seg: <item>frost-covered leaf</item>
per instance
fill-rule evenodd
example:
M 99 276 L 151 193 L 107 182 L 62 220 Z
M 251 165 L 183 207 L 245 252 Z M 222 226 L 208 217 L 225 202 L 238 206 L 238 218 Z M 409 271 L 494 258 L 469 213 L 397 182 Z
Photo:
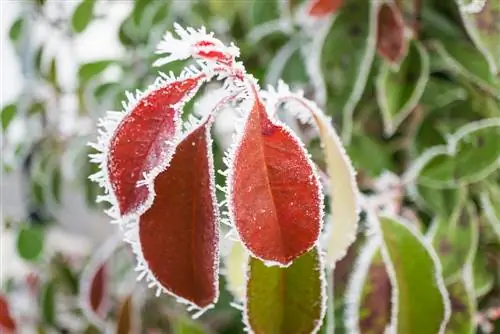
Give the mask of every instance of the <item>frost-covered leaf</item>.
M 428 81 L 421 99 L 420 103 L 427 108 L 431 110 L 438 109 L 446 106 L 456 101 L 465 100 L 467 97 L 467 91 L 463 87 L 459 85 L 455 82 L 449 80 L 441 79 L 435 77 L 431 77 Z
M 391 318 L 391 302 L 392 288 L 385 264 L 382 259 L 380 248 L 380 243 L 376 240 L 370 240 L 361 250 L 350 279 L 346 294 L 346 317 L 345 321 L 348 331 L 352 333 L 371 333 L 369 334 L 383 333 L 386 327 L 390 324 Z
M 391 2 L 384 2 L 379 6 L 377 14 L 377 50 L 380 55 L 381 56 L 388 61 L 395 64 L 399 64 L 405 54 L 407 47 L 407 43 L 405 35 L 405 27 L 403 17 L 401 11 L 395 3 Z
M 72 17 L 72 24 L 73 30 L 77 33 L 83 32 L 91 21 L 93 16 L 94 7 L 96 2 L 95 0 L 82 0 L 75 10 Z
M 476 325 L 475 320 L 476 309 L 475 302 L 475 296 L 470 287 L 472 283 L 468 277 L 467 279 L 468 274 L 463 273 L 460 278 L 453 283 L 447 286 L 447 288 L 449 295 L 451 307 L 451 315 L 445 331 L 446 334 L 471 334 L 476 333 L 475 330 Z
M 10 311 L 10 307 L 8 302 L 5 296 L 1 295 L 0 296 L 0 330 L 3 330 L 7 332 L 7 333 L 16 331 L 17 327 L 16 321 L 13 318 Z
M 491 73 L 495 75 L 500 73 L 500 2 L 492 0 L 482 1 L 483 5 L 479 12 L 468 12 L 462 9 L 460 12 L 466 29 L 469 35 L 476 45 L 479 50 L 483 53 L 488 61 Z
M 471 45 L 454 39 L 449 39 L 445 40 L 441 40 L 432 44 L 447 65 L 453 70 L 471 80 L 482 87 L 496 94 L 500 91 L 500 81 L 490 70 L 488 63 L 482 54 L 475 48 Z
M 201 309 L 208 307 L 217 300 L 218 295 L 219 231 L 219 219 L 215 193 L 214 174 L 210 131 L 212 116 L 206 118 L 181 140 L 171 161 L 170 166 L 156 177 L 154 184 L 156 195 L 153 205 L 140 217 L 138 231 L 130 231 L 134 250 L 138 257 L 140 276 L 152 281 L 151 285 L 156 287 L 158 293 L 162 291 L 173 294 Z
M 493 230 L 500 240 L 500 186 L 494 183 L 486 185 L 486 189 L 480 196 L 481 205 L 487 221 L 489 222 Z
M 155 176 L 167 166 L 174 152 L 180 128 L 180 108 L 176 105 L 185 101 L 199 88 L 203 76 L 196 76 L 168 82 L 160 81 L 158 85 L 152 85 L 146 94 L 138 93 L 137 97 L 129 96 L 129 103 L 125 106 L 130 112 L 110 112 L 106 119 L 100 121 L 104 129 L 95 147 L 103 153 L 92 156 L 93 161 L 101 163 L 101 171 L 92 178 L 105 187 L 107 194 L 103 199 L 117 205 L 116 212 L 110 213 L 116 218 L 133 214 L 139 214 L 150 206 L 153 199 L 153 192 L 149 187 Z
M 475 255 L 477 246 L 478 230 L 478 222 L 472 207 L 465 202 L 465 198 L 462 197 L 451 216 L 439 216 L 434 220 L 433 225 L 430 230 L 430 236 L 434 248 L 439 256 L 442 266 L 442 274 L 444 279 L 447 283 L 454 282 L 461 277 L 464 268 L 467 263 L 471 263 Z M 461 196 L 465 196 L 464 192 Z
M 249 264 L 247 286 L 246 290 L 245 321 L 252 331 L 257 334 L 315 333 L 319 328 L 325 311 L 325 283 L 321 258 L 317 246 L 295 260 L 289 267 L 283 268 L 275 266 L 269 267 L 259 260 L 251 257 Z
M 486 177 L 499 167 L 499 158 L 498 153 L 500 150 L 500 118 L 490 118 L 471 123 L 461 128 L 447 138 L 447 145 L 442 145 L 433 147 L 424 152 L 414 163 L 408 174 L 418 175 L 418 182 L 423 185 L 434 188 L 441 188 L 454 187 L 461 183 L 468 183 L 478 181 Z
M 354 110 L 362 95 L 366 85 L 376 50 L 376 1 L 371 0 L 369 5 L 366 0 L 349 0 L 341 7 L 325 39 L 321 54 L 321 69 L 327 83 L 331 86 L 328 105 L 335 114 L 343 115 L 343 129 L 342 138 L 347 144 L 350 140 L 352 129 L 352 117 Z
M 227 288 L 232 294 L 237 301 L 242 302 L 244 299 L 246 280 L 246 270 L 248 262 L 248 254 L 246 250 L 243 245 L 239 242 L 234 242 L 229 253 L 225 256 L 224 260 L 225 268 L 225 276 L 226 280 Z
M 231 218 L 243 243 L 253 256 L 275 264 L 287 265 L 314 246 L 319 236 L 322 222 L 322 195 L 318 178 L 313 165 L 300 141 L 285 125 L 270 117 L 261 100 L 257 97 L 246 118 L 245 123 L 234 148 L 229 168 L 228 187 L 228 202 Z
M 378 75 L 376 86 L 377 90 L 377 98 L 382 114 L 384 122 L 384 130 L 387 135 L 391 135 L 396 131 L 398 127 L 415 108 L 423 94 L 429 78 L 429 58 L 427 53 L 423 46 L 417 41 L 412 41 L 409 46 L 408 53 L 397 70 L 391 68 L 389 64 L 383 64 Z
M 330 14 L 334 14 L 343 4 L 345 0 L 311 0 L 308 9 L 308 15 L 315 17 L 321 17 Z
M 397 317 L 391 319 L 396 333 L 418 334 L 423 333 L 437 333 L 442 331 L 447 322 L 449 315 L 449 302 L 441 273 L 441 268 L 438 258 L 431 246 L 420 236 L 418 232 L 405 223 L 388 217 L 381 217 L 380 222 L 380 229 L 383 241 L 382 252 L 392 284 L 395 288 L 397 298 L 392 306 L 396 310 L 392 313 Z

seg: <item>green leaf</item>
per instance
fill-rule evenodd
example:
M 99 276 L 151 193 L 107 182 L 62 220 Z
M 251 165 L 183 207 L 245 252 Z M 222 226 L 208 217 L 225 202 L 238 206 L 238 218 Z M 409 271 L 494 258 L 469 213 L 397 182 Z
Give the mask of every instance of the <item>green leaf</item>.
M 280 15 L 279 12 L 278 1 L 274 0 L 265 1 L 259 0 L 253 0 L 250 10 L 250 22 L 252 27 L 259 25 L 272 20 L 278 19 Z
M 325 39 L 321 53 L 321 71 L 324 75 L 325 82 L 329 85 L 328 105 L 331 106 L 331 110 L 343 117 L 343 128 L 342 139 L 346 144 L 350 143 L 352 128 L 352 117 L 355 108 L 361 98 L 368 80 L 376 49 L 375 40 L 376 29 L 375 24 L 375 1 L 370 2 L 371 6 L 366 5 L 366 0 L 353 0 L 345 2 L 339 11 Z M 318 31 L 319 38 L 322 32 Z
M 11 40 L 11 41 L 15 42 L 18 41 L 23 29 L 24 22 L 24 18 L 23 17 L 19 17 L 19 18 L 15 20 L 11 27 L 9 31 L 9 36 Z
M 52 172 L 51 179 L 51 184 L 52 194 L 55 201 L 59 204 L 61 203 L 61 199 L 62 179 L 61 169 L 59 166 L 55 166 Z
M 351 158 L 356 169 L 361 169 L 371 177 L 375 177 L 381 174 L 385 170 L 393 170 L 394 164 L 391 158 L 391 154 L 388 148 L 384 143 L 377 139 L 363 134 L 355 134 L 352 138 L 352 140 L 347 150 L 350 157 Z
M 431 77 L 428 81 L 421 99 L 420 103 L 429 109 L 439 109 L 444 107 L 452 103 L 452 102 L 464 100 L 467 98 L 467 91 L 462 87 L 453 81 L 435 78 Z
M 47 282 L 42 289 L 40 301 L 41 301 L 41 312 L 42 318 L 45 323 L 50 325 L 54 325 L 56 321 L 56 311 L 55 298 L 56 288 L 55 284 L 51 281 Z
M 372 334 L 383 333 L 391 321 L 391 304 L 392 286 L 384 263 L 380 251 L 380 242 L 377 240 L 370 240 L 361 250 L 358 259 L 352 272 L 347 289 L 345 303 L 347 308 L 345 322 L 348 333 L 361 333 Z
M 494 282 L 495 277 L 491 267 L 489 267 L 487 262 L 486 255 L 482 250 L 478 250 L 474 259 L 472 267 L 472 271 L 474 286 L 474 290 L 476 298 L 480 298 L 487 294 L 493 288 Z
M 394 332 L 407 334 L 436 333 L 445 325 L 449 315 L 449 302 L 447 298 L 439 263 L 436 255 L 432 248 L 423 239 L 419 232 L 404 223 L 388 217 L 380 217 L 380 229 L 382 236 L 382 250 L 384 260 L 392 277 L 391 282 L 397 290 L 397 300 L 393 307 L 397 307 L 397 324 Z
M 15 104 L 9 104 L 4 106 L 1 112 L 1 119 L 3 132 L 7 129 L 11 122 L 14 118 L 17 112 L 17 105 Z
M 418 175 L 418 183 L 429 187 L 438 188 L 456 187 L 460 183 L 470 183 L 479 181 L 485 178 L 499 167 L 500 137 L 500 118 L 491 118 L 471 123 L 461 128 L 448 137 L 447 145 L 435 146 L 425 151 L 413 164 L 408 174 Z
M 459 191 L 453 188 L 449 189 L 438 189 L 427 187 L 423 185 L 418 184 L 415 185 L 416 189 L 416 202 L 420 204 L 431 214 L 436 214 L 443 217 L 450 217 L 456 208 L 459 201 L 461 200 Z
M 92 62 L 84 64 L 81 65 L 79 69 L 78 74 L 80 82 L 80 85 L 84 85 L 93 77 L 99 74 L 105 70 L 108 66 L 114 63 L 114 61 L 110 60 L 99 60 L 101 61 Z
M 23 260 L 33 261 L 38 259 L 42 251 L 44 244 L 44 230 L 40 227 L 35 226 L 31 225 L 24 225 L 20 230 L 17 239 L 17 249 L 18 253 Z
M 58 87 L 57 74 L 57 63 L 56 58 L 53 58 L 51 61 L 47 79 L 52 83 L 53 87 Z
M 74 32 L 79 33 L 83 32 L 91 21 L 93 17 L 94 6 L 96 2 L 95 0 L 82 0 L 82 2 L 78 5 L 73 14 L 72 19 L 72 27 Z
M 436 50 L 451 70 L 471 80 L 483 88 L 497 95 L 500 90 L 500 80 L 494 76 L 491 72 L 487 61 L 479 51 L 469 44 L 459 40 L 448 39 L 435 42 L 432 45 Z
M 43 44 L 37 48 L 37 50 L 34 55 L 34 67 L 37 73 L 42 73 L 42 68 L 41 70 L 42 62 L 42 58 L 44 50 Z
M 144 12 L 150 2 L 150 0 L 136 0 L 134 3 L 134 7 L 132 11 L 132 14 L 133 20 L 136 26 L 140 26 Z
M 478 239 L 478 222 L 473 208 L 465 202 L 465 192 L 462 192 L 461 197 L 462 197 L 451 216 L 445 217 L 437 217 L 433 223 L 429 236 L 442 264 L 442 274 L 446 283 L 448 284 L 455 281 L 460 278 L 465 265 L 472 262 L 475 255 Z
M 490 72 L 496 75 L 500 73 L 500 2 L 496 1 L 484 1 L 484 7 L 477 13 L 468 13 L 462 9 L 460 12 L 466 29 L 469 35 L 476 45 L 479 50 L 484 54 L 489 64 Z
M 325 284 L 321 259 L 317 248 L 314 248 L 297 259 L 288 267 L 284 268 L 275 266 L 269 267 L 259 260 L 254 258 L 250 258 L 246 294 L 247 299 L 244 316 L 250 329 L 257 333 L 275 334 L 280 333 L 308 333 L 313 332 L 319 328 L 325 307 Z
M 480 195 L 480 199 L 482 208 L 487 220 L 490 224 L 493 230 L 499 239 L 500 241 L 500 184 L 490 183 L 485 186 L 486 190 Z
M 207 332 L 200 324 L 186 317 L 178 317 L 171 320 L 172 322 L 172 333 L 175 334 L 206 334 Z
M 474 297 L 473 293 L 468 286 L 472 284 L 468 278 L 466 283 L 466 277 L 461 277 L 457 281 L 447 286 L 451 305 L 451 315 L 445 331 L 446 334 L 471 334 L 475 333 L 475 318 L 476 310 Z M 463 274 L 462 276 L 467 276 Z
M 377 94 L 377 98 L 382 114 L 384 122 L 384 131 L 386 135 L 392 135 L 411 112 L 415 108 L 423 94 L 429 79 L 429 58 L 426 51 L 422 45 L 416 41 L 411 41 L 407 55 L 400 66 L 398 70 L 391 69 L 390 65 L 386 63 L 382 65 L 376 82 Z

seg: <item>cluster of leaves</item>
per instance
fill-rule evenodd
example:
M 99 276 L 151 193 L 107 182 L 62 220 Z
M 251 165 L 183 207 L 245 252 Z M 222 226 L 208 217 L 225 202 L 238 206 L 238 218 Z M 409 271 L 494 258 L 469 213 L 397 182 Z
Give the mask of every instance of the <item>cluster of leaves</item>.
M 116 250 L 91 262 L 81 275 L 85 313 L 81 316 L 100 328 L 111 318 L 118 331 L 132 325 L 176 332 L 241 332 L 240 314 L 228 307 L 232 292 L 236 307 L 243 307 L 247 325 L 256 333 L 309 332 L 316 328 L 321 332 L 383 332 L 386 327 L 398 333 L 456 333 L 489 332 L 494 330 L 500 304 L 500 201 L 499 153 L 500 149 L 500 85 L 499 72 L 500 8 L 495 1 L 409 1 L 322 0 L 306 1 L 198 1 L 181 8 L 167 2 L 138 0 L 120 28 L 118 39 L 128 51 L 121 60 L 104 60 L 81 65 L 76 92 L 80 115 L 96 116 L 90 110 L 119 109 L 123 91 L 143 87 L 154 81 L 156 74 L 148 65 L 156 59 L 152 49 L 175 21 L 193 26 L 203 25 L 218 32 L 222 39 L 237 42 L 245 68 L 263 84 L 276 84 L 279 78 L 302 90 L 333 118 L 356 170 L 364 218 L 357 239 L 339 263 L 337 251 L 348 246 L 352 239 L 335 224 L 353 218 L 343 216 L 350 194 L 335 191 L 347 189 L 349 175 L 338 162 L 345 156 L 335 153 L 335 142 L 327 141 L 329 129 L 318 124 L 319 141 L 310 124 L 286 122 L 305 143 L 321 179 L 332 184 L 326 192 L 325 224 L 334 230 L 324 232 L 328 238 L 312 250 L 298 257 L 286 268 L 271 266 L 250 255 L 240 242 L 231 243 L 230 250 L 223 258 L 225 275 L 221 277 L 219 302 L 196 322 L 186 319 L 184 311 L 164 297 L 156 299 L 143 290 L 106 301 L 109 305 L 101 309 L 99 300 L 117 293 L 117 275 L 104 275 L 101 266 L 113 264 Z M 34 54 L 37 81 L 51 88 L 51 96 L 21 96 L 19 102 L 2 108 L 3 130 L 17 117 L 36 117 L 43 127 L 41 138 L 24 143 L 16 151 L 27 162 L 33 199 L 60 198 L 61 171 L 57 162 L 75 139 L 82 143 L 81 134 L 63 138 L 50 126 L 52 102 L 67 92 L 57 82 L 57 60 L 51 60 L 44 66 L 43 48 Z M 209 163 L 193 138 L 197 152 L 187 144 L 176 148 L 190 157 L 176 173 L 174 159 L 164 174 L 182 173 L 182 179 L 156 177 L 155 187 L 170 188 L 173 193 L 201 175 L 189 174 L 184 165 Z M 100 2 L 84 0 L 67 21 L 51 22 L 58 29 L 63 29 L 74 38 L 94 20 L 106 20 L 95 13 Z M 196 284 L 182 276 L 184 254 L 166 247 L 160 256 L 147 261 L 151 269 L 164 267 L 168 257 L 178 273 L 162 272 L 163 277 L 180 280 L 180 287 Z M 178 209 L 177 215 L 187 215 L 182 206 L 198 200 L 214 204 L 210 187 L 206 194 L 186 193 L 181 205 L 170 193 L 157 193 L 156 200 Z M 39 232 L 23 227 L 19 233 L 20 255 L 29 260 L 37 251 L 26 238 L 42 239 Z M 90 204 L 98 192 L 86 178 L 98 170 L 83 159 L 88 151 L 80 152 L 84 166 L 82 179 Z M 159 228 L 151 225 L 145 243 L 156 255 L 168 240 L 152 243 Z M 10 36 L 19 48 L 26 19 L 22 18 L 13 24 Z M 102 82 L 104 71 L 118 65 L 124 74 L 116 82 Z M 215 170 L 224 169 L 220 144 L 217 137 L 213 150 Z M 213 248 L 198 250 L 201 257 L 213 256 L 205 271 L 218 259 Z M 159 67 L 179 73 L 186 63 L 180 61 Z M 0 319 L 3 326 L 15 324 L 15 319 L 2 310 Z M 238 178 L 250 181 L 258 171 L 253 165 Z M 329 308 L 322 306 L 324 280 L 328 283 Z M 248 246 L 258 238 L 250 237 L 245 244 L 258 257 L 277 262 Z M 261 244 L 267 250 L 273 243 L 263 233 Z M 43 18 L 43 3 L 36 6 L 33 15 Z M 182 118 L 188 118 L 194 107 L 187 103 Z M 251 193 L 240 198 L 244 205 L 253 201 Z M 168 231 L 167 239 L 174 235 L 185 235 L 188 231 Z M 206 131 L 193 131 L 204 144 Z M 134 209 L 138 203 L 128 202 L 121 210 Z M 321 258 L 330 264 L 322 275 Z M 161 207 L 151 218 L 167 214 Z M 52 274 L 40 277 L 53 285 Z M 224 183 L 223 176 L 205 182 Z M 144 178 L 141 172 L 127 187 Z M 104 276 L 109 289 L 99 287 Z M 168 143 L 162 143 L 158 150 L 169 150 Z M 259 213 L 254 205 L 246 215 Z M 195 245 L 212 244 L 200 238 Z M 166 140 L 171 129 L 162 128 Z M 245 216 L 240 211 L 230 218 Z M 2 300 L 1 310 L 9 308 Z M 285 109 L 299 108 L 294 103 Z M 187 245 L 182 239 L 173 243 Z M 214 211 L 203 210 L 209 217 Z

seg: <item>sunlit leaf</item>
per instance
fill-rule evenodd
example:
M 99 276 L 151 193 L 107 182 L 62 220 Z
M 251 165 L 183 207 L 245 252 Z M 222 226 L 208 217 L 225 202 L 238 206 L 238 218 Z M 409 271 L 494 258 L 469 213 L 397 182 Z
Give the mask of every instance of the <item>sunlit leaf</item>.
M 420 100 L 427 84 L 429 77 L 429 59 L 427 53 L 424 48 L 419 42 L 414 41 L 410 43 L 407 56 L 402 62 L 398 70 L 391 69 L 388 64 L 382 65 L 377 80 L 377 98 L 382 114 L 384 122 L 384 130 L 387 135 L 391 135 L 396 131 L 398 127 L 414 109 Z
M 464 10 L 460 10 L 464 24 L 464 25 L 469 35 L 476 45 L 479 50 L 483 53 L 488 61 L 491 73 L 495 75 L 500 73 L 500 3 L 497 1 L 490 1 L 483 1 L 484 5 L 479 12 L 468 12 Z
M 252 257 L 249 263 L 247 288 L 246 293 L 247 298 L 244 317 L 247 324 L 254 333 L 258 334 L 281 333 L 285 334 L 292 333 L 313 333 L 320 327 L 325 305 L 325 283 L 322 271 L 321 259 L 317 247 L 297 258 L 288 268 L 282 268 L 275 266 L 269 267 L 259 260 Z
M 401 11 L 395 3 L 389 2 L 385 2 L 379 6 L 377 14 L 377 49 L 380 56 L 392 63 L 399 64 L 403 58 L 407 47 L 407 43 L 405 35 L 405 27 L 403 17 Z
M 17 239 L 17 250 L 20 256 L 24 259 L 29 261 L 33 261 L 39 258 L 43 248 L 44 244 L 44 232 L 43 228 L 37 226 L 31 225 L 24 225 L 20 230 Z
M 214 175 L 210 134 L 211 119 L 207 118 L 179 143 L 169 167 L 158 175 L 155 181 L 156 198 L 152 206 L 139 218 L 139 240 L 137 252 L 144 258 L 143 270 L 147 276 L 157 282 L 157 288 L 180 297 L 201 308 L 208 307 L 218 299 L 218 264 L 219 260 L 218 239 L 218 213 L 215 192 Z
M 17 106 L 14 104 L 8 104 L 3 107 L 1 113 L 2 130 L 5 131 L 8 127 L 11 122 L 14 118 L 17 112 Z
M 230 209 L 231 219 L 235 226 L 244 245 L 254 256 L 269 262 L 288 265 L 296 258 L 310 249 L 317 242 L 322 222 L 322 196 L 319 183 L 314 168 L 301 143 L 286 126 L 271 118 L 260 100 L 256 99 L 252 108 L 249 112 L 242 132 L 238 139 L 235 151 L 229 168 L 230 174 L 228 180 L 228 202 Z
M 449 315 L 449 301 L 445 289 L 438 258 L 432 249 L 414 229 L 404 223 L 388 217 L 382 217 L 379 222 L 383 240 L 383 255 L 391 281 L 397 290 L 396 294 L 397 299 L 393 305 L 396 309 L 397 319 L 394 319 L 396 333 L 418 334 L 423 333 L 436 333 L 446 325 Z
M 80 4 L 76 8 L 72 16 L 72 28 L 76 33 L 80 33 L 84 31 L 91 21 L 93 17 L 94 8 L 96 1 L 94 0 L 82 0 Z
M 9 304 L 5 296 L 1 295 L 0 296 L 0 330 L 5 330 L 7 333 L 16 331 L 17 327 L 16 321 L 13 319 L 11 314 L 10 313 L 10 309 Z
M 376 50 L 376 9 L 375 1 L 371 1 L 369 6 L 365 0 L 349 0 L 341 7 L 325 39 L 321 54 L 321 69 L 327 83 L 331 86 L 328 103 L 333 113 L 343 116 L 343 127 L 342 138 L 347 145 L 351 139 L 352 125 L 352 114 L 364 91 L 368 78 Z

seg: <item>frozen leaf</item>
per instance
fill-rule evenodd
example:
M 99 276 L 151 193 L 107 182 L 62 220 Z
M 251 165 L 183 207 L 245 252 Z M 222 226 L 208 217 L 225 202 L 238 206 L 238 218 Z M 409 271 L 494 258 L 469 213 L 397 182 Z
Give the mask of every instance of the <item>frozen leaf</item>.
M 253 333 L 259 334 L 314 333 L 320 328 L 325 309 L 325 282 L 320 254 L 316 247 L 298 258 L 288 268 L 268 267 L 261 261 L 255 258 L 250 259 L 248 271 L 248 278 L 246 290 L 246 302 L 244 314 L 245 322 Z
M 308 14 L 314 17 L 320 17 L 335 13 L 342 5 L 344 1 L 342 0 L 311 0 L 309 5 Z
M 330 91 L 328 105 L 335 113 L 343 117 L 343 129 L 342 138 L 347 144 L 350 140 L 352 129 L 352 117 L 354 110 L 362 95 L 367 83 L 376 50 L 376 1 L 357 0 L 351 0 L 346 2 L 338 13 L 324 41 L 321 52 L 321 72 L 314 75 L 325 75 L 325 80 L 330 87 Z M 308 54 L 314 55 L 311 49 Z
M 491 73 L 495 75 L 500 73 L 500 2 L 493 0 L 486 0 L 478 12 L 468 12 L 464 10 L 460 10 L 464 25 L 469 35 L 479 49 L 485 56 L 488 61 Z
M 227 288 L 233 295 L 236 300 L 242 302 L 244 298 L 246 279 L 246 270 L 249 256 L 246 250 L 240 242 L 234 242 L 228 255 L 224 258 L 225 268 L 225 273 Z
M 106 195 L 100 200 L 107 200 L 115 206 L 109 214 L 118 221 L 120 217 L 141 213 L 150 206 L 155 192 L 150 188 L 153 180 L 163 169 L 167 167 L 174 152 L 180 130 L 180 115 L 182 104 L 190 98 L 197 90 L 203 80 L 204 75 L 199 75 L 177 80 L 170 78 L 164 80 L 160 78 L 149 89 L 145 94 L 139 92 L 136 97 L 129 93 L 129 103 L 125 106 L 128 112 L 109 112 L 107 118 L 101 121 L 101 125 L 104 129 L 100 135 L 99 141 L 94 147 L 102 152 L 91 156 L 93 162 L 101 163 L 101 170 L 91 178 L 105 187 Z
M 452 135 L 447 138 L 447 145 L 435 146 L 425 151 L 413 164 L 407 175 L 418 175 L 418 182 L 423 185 L 434 188 L 442 188 L 455 187 L 462 182 L 468 183 L 475 182 L 482 180 L 498 168 L 500 145 L 498 138 L 500 131 L 500 118 L 490 118 L 467 124 L 459 129 Z
M 150 286 L 156 286 L 158 292 L 165 291 L 201 309 L 209 307 L 217 300 L 218 294 L 219 234 L 219 219 L 215 193 L 214 174 L 210 131 L 212 116 L 205 119 L 181 140 L 172 159 L 169 167 L 158 175 L 154 183 L 156 198 L 152 206 L 140 217 L 138 231 L 130 231 L 138 234 L 137 240 L 133 240 L 133 247 L 138 257 L 139 262 L 137 270 L 141 272 L 139 276 L 151 281 Z
M 420 102 L 422 105 L 431 110 L 442 108 L 456 101 L 465 100 L 467 97 L 467 91 L 463 87 L 452 81 L 431 77 L 428 82 L 425 89 Z
M 407 43 L 405 35 L 405 27 L 402 13 L 396 4 L 392 2 L 386 2 L 379 5 L 377 16 L 377 49 L 379 54 L 388 61 L 395 64 L 399 64 L 406 52 L 407 47 Z
M 371 333 L 369 334 L 383 333 L 391 320 L 391 304 L 392 286 L 384 263 L 380 251 L 380 241 L 372 239 L 361 249 L 360 254 L 353 269 L 346 292 L 346 317 L 345 322 L 348 332 L 357 333 Z
M 391 68 L 387 63 L 382 65 L 378 76 L 376 85 L 377 91 L 377 98 L 382 114 L 384 122 L 384 130 L 387 135 L 392 135 L 417 105 L 424 91 L 429 78 L 429 59 L 427 53 L 422 45 L 416 41 L 410 42 L 408 53 L 397 71 Z
M 459 190 L 454 188 L 437 189 L 424 186 L 416 183 L 413 196 L 416 202 L 426 209 L 431 214 L 435 214 L 442 217 L 450 217 L 461 199 Z
M 285 125 L 270 117 L 260 98 L 256 98 L 237 140 L 229 167 L 228 188 L 228 203 L 231 219 L 243 243 L 253 256 L 268 262 L 285 266 L 290 265 L 293 260 L 313 247 L 319 237 L 322 221 L 322 195 L 318 178 L 313 165 L 301 142 Z
M 445 331 L 446 334 L 471 334 L 476 333 L 475 328 L 476 328 L 475 319 L 476 312 L 475 297 L 470 285 L 472 284 L 470 278 L 467 278 L 468 274 L 464 273 L 457 281 L 447 286 L 447 288 L 449 295 L 451 307 L 451 315 Z
M 477 248 L 478 228 L 478 222 L 474 212 L 470 205 L 465 204 L 465 193 L 462 193 L 462 199 L 458 202 L 452 215 L 448 217 L 445 216 L 437 217 L 433 223 L 429 236 L 442 264 L 442 274 L 446 283 L 454 282 L 461 277 L 464 268 L 467 263 L 472 263 Z
M 10 312 L 9 304 L 5 296 L 1 295 L 0 296 L 0 331 L 6 331 L 6 333 L 11 333 L 9 332 L 15 333 L 16 329 L 17 329 L 17 325 Z
M 396 333 L 418 334 L 423 333 L 442 333 L 449 318 L 450 307 L 448 297 L 441 273 L 441 267 L 436 254 L 430 245 L 420 236 L 418 231 L 403 222 L 387 217 L 381 217 L 380 222 L 380 230 L 382 237 L 382 253 L 392 285 L 396 288 L 392 314 L 391 325 Z

